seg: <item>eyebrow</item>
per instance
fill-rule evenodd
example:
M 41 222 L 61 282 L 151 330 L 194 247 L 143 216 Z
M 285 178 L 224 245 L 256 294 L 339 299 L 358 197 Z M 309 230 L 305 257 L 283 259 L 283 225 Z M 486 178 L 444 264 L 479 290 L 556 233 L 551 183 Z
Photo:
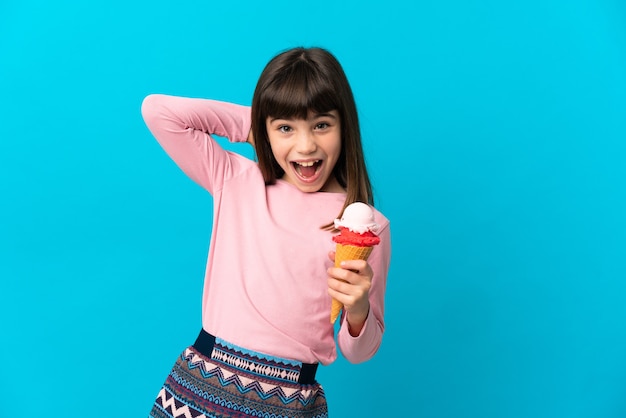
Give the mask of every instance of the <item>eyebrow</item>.
M 333 114 L 329 112 L 326 112 L 322 113 L 317 113 L 313 115 L 311 119 L 317 119 L 325 117 L 328 117 L 332 119 L 337 120 L 338 118 Z M 294 118 L 276 117 L 272 117 L 274 118 L 270 118 L 270 123 L 272 123 L 277 120 L 284 120 L 291 121 L 289 120 L 301 119 L 299 118 Z
M 329 117 L 333 119 L 337 119 L 337 118 L 334 114 L 330 113 L 326 112 L 328 113 L 322 113 L 316 114 L 313 116 L 313 120 L 314 119 L 325 117 Z

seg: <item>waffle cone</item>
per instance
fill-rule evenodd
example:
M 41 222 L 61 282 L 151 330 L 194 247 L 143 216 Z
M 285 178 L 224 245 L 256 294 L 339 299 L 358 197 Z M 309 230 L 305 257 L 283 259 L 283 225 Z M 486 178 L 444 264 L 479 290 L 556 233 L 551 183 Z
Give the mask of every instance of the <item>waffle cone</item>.
M 335 263 L 335 267 L 340 267 L 340 262 L 347 260 L 367 260 L 373 249 L 373 247 L 363 247 L 336 243 Z M 330 322 L 333 324 L 339 315 L 342 308 L 343 308 L 343 304 L 333 298 L 331 304 Z

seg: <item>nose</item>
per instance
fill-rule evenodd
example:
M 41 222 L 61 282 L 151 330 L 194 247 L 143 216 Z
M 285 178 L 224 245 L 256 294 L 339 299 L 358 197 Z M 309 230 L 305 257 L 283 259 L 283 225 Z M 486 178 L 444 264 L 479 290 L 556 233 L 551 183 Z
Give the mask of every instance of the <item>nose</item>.
M 317 147 L 314 136 L 311 132 L 306 131 L 300 133 L 297 137 L 296 147 L 296 151 L 302 154 L 310 154 L 314 152 Z

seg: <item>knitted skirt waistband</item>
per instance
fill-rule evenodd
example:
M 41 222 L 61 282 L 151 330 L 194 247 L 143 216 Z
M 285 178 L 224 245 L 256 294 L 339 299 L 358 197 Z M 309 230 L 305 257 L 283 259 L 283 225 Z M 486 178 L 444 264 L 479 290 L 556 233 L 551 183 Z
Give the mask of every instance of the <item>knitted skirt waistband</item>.
M 216 361 L 221 362 L 246 373 L 262 376 L 277 380 L 302 384 L 314 384 L 318 363 L 305 363 L 273 356 L 257 352 L 240 347 L 214 336 L 202 329 L 192 347 L 203 355 Z

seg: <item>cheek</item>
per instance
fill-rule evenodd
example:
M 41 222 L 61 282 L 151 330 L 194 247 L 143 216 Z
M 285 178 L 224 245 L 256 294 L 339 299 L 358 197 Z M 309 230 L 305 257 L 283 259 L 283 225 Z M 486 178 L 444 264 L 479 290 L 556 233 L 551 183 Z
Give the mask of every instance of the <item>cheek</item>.
M 268 143 L 269 147 L 272 152 L 272 153 L 276 153 L 278 149 L 279 148 L 278 143 L 271 135 L 268 135 Z
M 286 148 L 275 141 L 269 141 L 270 149 L 274 158 L 275 159 L 276 159 L 278 163 L 282 165 L 283 161 L 286 156 Z
M 333 142 L 331 147 L 331 151 L 335 160 L 337 160 L 342 150 L 342 142 L 340 137 L 337 137 Z

